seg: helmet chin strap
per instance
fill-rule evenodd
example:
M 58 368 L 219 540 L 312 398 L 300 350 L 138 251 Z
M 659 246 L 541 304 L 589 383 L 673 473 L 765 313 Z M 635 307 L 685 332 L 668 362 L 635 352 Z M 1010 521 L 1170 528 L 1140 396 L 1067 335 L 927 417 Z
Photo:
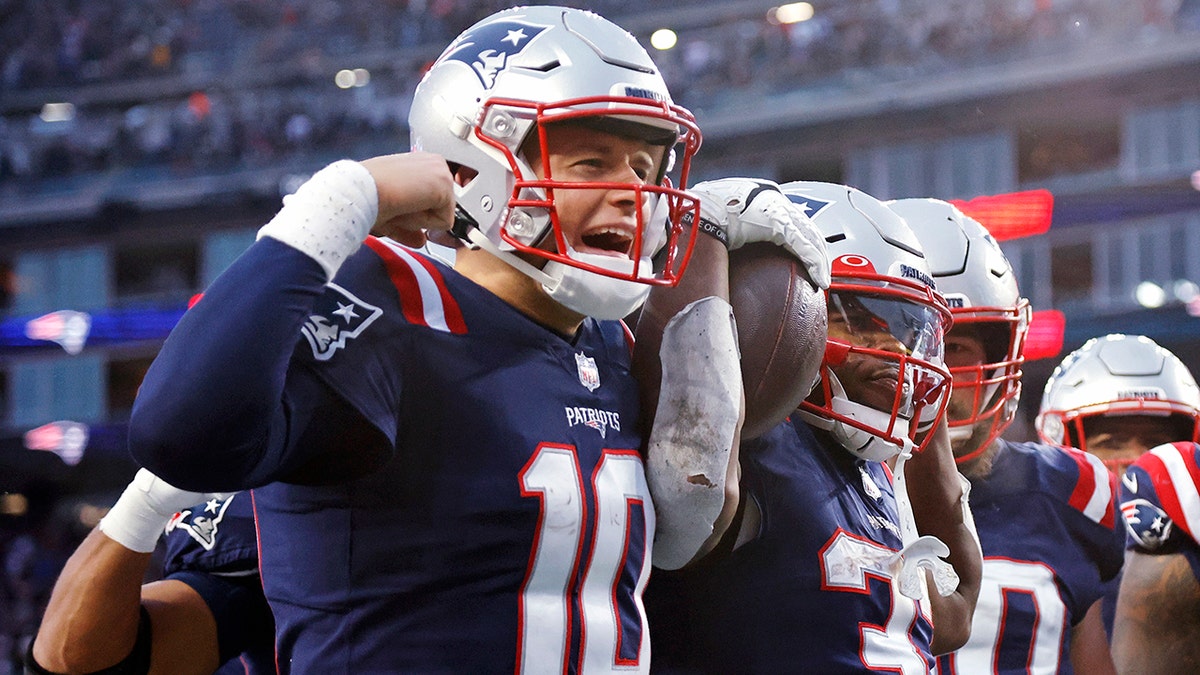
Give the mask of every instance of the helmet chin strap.
M 894 428 L 894 434 L 903 439 L 903 447 L 899 446 L 865 430 L 838 420 L 821 417 L 801 408 L 800 414 L 805 421 L 827 431 L 851 454 L 868 461 L 885 461 L 899 454 L 910 453 L 915 450 L 915 444 L 907 438 L 909 422 L 902 418 L 897 418 Z M 842 385 L 831 369 L 826 368 L 824 377 L 829 378 L 832 394 L 830 405 L 833 412 L 879 429 L 886 428 L 891 420 L 891 415 L 848 399 Z
M 466 239 L 472 246 L 486 251 L 543 285 L 549 292 L 558 285 L 559 280 L 551 277 L 542 270 L 529 263 L 512 252 L 503 250 L 488 239 L 480 229 L 472 227 L 465 232 Z
M 469 243 L 492 254 L 522 273 L 540 283 L 550 298 L 572 311 L 601 320 L 618 320 L 630 314 L 644 303 L 651 289 L 651 285 L 606 276 L 554 261 L 547 262 L 545 269 L 539 269 L 510 251 L 503 250 L 492 242 L 478 229 L 472 228 L 465 234 Z M 568 256 L 576 260 L 614 271 L 633 272 L 633 261 L 614 257 L 581 253 L 570 249 Z M 647 257 L 640 261 L 641 269 L 652 269 L 652 263 Z
M 962 426 L 955 426 L 948 429 L 951 442 L 957 442 L 965 440 L 971 437 L 974 432 L 974 425 L 964 425 Z

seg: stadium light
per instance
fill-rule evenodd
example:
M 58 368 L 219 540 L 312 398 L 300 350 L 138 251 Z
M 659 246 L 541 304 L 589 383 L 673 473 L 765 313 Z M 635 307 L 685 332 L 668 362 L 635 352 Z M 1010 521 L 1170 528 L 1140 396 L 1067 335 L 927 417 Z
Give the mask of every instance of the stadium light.
M 1178 301 L 1184 303 L 1188 303 L 1200 296 L 1200 287 L 1196 283 L 1186 279 L 1178 279 L 1173 282 L 1172 287 L 1173 294 Z
M 1136 286 L 1134 294 L 1137 301 L 1142 307 L 1152 309 L 1162 307 L 1166 301 L 1166 291 L 1159 285 L 1151 281 L 1142 281 Z
M 25 495 L 18 493 L 6 493 L 0 496 L 0 514 L 12 516 L 22 516 L 27 513 L 29 504 L 28 499 Z
M 44 103 L 39 116 L 42 121 L 47 123 L 71 121 L 75 115 L 75 107 L 72 103 L 66 102 Z
M 672 30 L 667 28 L 657 29 L 651 36 L 650 43 L 656 49 L 662 51 L 670 50 L 676 46 L 678 38 L 676 33 Z
M 334 81 L 337 86 L 342 89 L 348 89 L 366 86 L 370 81 L 370 74 L 368 70 L 364 68 L 356 68 L 354 69 L 344 69 L 340 70 L 335 74 Z
M 814 8 L 809 2 L 797 2 L 782 5 L 769 9 L 767 13 L 767 21 L 773 24 L 792 24 L 810 20 L 814 15 Z

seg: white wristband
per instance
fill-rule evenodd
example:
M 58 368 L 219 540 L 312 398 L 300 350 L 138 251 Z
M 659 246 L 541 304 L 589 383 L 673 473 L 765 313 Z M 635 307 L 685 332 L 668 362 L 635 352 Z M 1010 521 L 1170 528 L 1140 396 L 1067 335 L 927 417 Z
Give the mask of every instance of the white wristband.
M 151 473 L 141 470 L 126 488 L 116 503 L 100 521 L 97 527 L 107 536 L 123 546 L 135 552 L 146 553 L 152 552 L 173 513 L 164 515 L 155 510 L 148 497 L 152 481 L 157 480 Z
M 133 551 L 144 553 L 152 552 L 167 523 L 176 512 L 204 501 L 209 498 L 223 499 L 233 493 L 199 493 L 178 489 L 143 468 L 138 471 L 117 502 L 100 522 L 98 528 L 111 539 Z
M 273 219 L 259 230 L 258 238 L 269 236 L 303 252 L 321 264 L 329 279 L 333 278 L 343 262 L 358 249 L 374 225 L 378 212 L 378 196 L 375 182 L 369 171 L 356 161 L 340 160 L 318 171 L 293 194 L 283 197 L 284 206 Z

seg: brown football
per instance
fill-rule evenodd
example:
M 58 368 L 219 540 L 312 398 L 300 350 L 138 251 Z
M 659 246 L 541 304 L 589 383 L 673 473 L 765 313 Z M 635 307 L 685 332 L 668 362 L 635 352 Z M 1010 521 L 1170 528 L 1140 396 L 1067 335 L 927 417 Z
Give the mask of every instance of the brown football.
M 742 432 L 742 439 L 751 439 L 761 435 L 788 417 L 813 388 L 824 353 L 827 330 L 825 295 L 811 282 L 801 263 L 783 248 L 769 243 L 752 243 L 730 253 L 730 299 L 737 323 L 746 406 L 746 417 Z

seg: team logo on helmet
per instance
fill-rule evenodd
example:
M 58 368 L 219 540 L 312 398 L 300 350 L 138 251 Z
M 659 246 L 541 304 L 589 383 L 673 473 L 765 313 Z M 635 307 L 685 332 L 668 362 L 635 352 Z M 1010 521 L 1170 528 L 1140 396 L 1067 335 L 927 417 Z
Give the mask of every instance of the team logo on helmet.
M 311 315 L 302 327 L 302 332 L 312 348 L 314 357 L 320 361 L 329 360 L 337 350 L 344 347 L 347 341 L 358 336 L 383 313 L 381 309 L 365 302 L 355 296 L 345 289 L 331 282 L 327 284 L 325 293 L 318 300 Z
M 932 277 L 921 270 L 906 264 L 900 263 L 898 266 L 899 277 L 914 280 L 932 289 L 936 289 L 936 285 Z
M 517 21 L 506 20 L 489 23 L 462 35 L 448 47 L 441 60 L 457 60 L 471 67 L 485 88 L 490 89 L 494 84 L 497 76 L 507 65 L 509 59 L 521 53 L 532 40 L 550 27 L 536 25 Z
M 1117 396 L 1119 399 L 1132 400 L 1140 399 L 1155 400 L 1161 400 L 1166 398 L 1165 394 L 1161 388 L 1146 387 L 1140 388 L 1123 389 L 1118 391 Z
M 201 545 L 206 550 L 211 550 L 215 544 L 219 526 L 228 507 L 236 495 L 232 495 L 222 500 L 213 498 L 202 504 L 176 513 L 168 523 L 165 530 L 168 534 L 178 527 L 185 530 L 191 538 Z
M 796 194 L 785 193 L 788 199 L 792 202 L 800 206 L 806 215 L 810 218 L 814 218 L 822 211 L 833 204 L 833 202 L 820 200 L 814 198 Z

